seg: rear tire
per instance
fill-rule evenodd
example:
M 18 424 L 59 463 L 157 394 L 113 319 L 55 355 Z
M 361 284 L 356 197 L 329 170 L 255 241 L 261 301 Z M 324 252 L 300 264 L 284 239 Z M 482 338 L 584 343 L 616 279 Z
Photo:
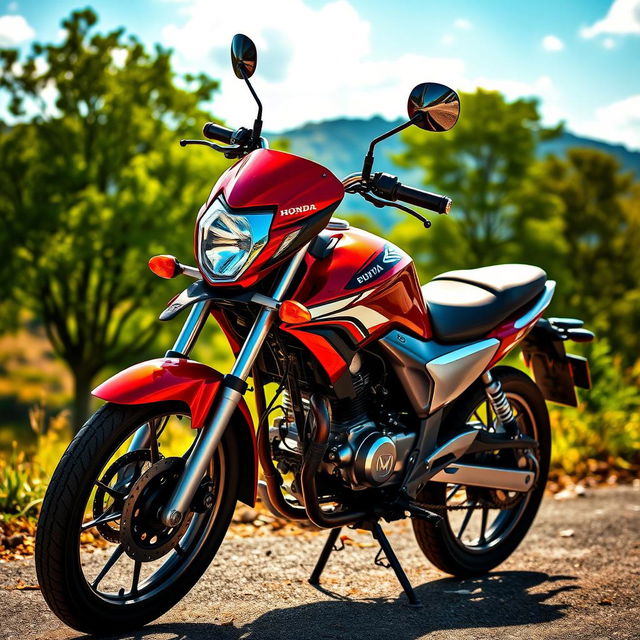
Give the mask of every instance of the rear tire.
M 194 551 L 177 570 L 175 579 L 166 578 L 166 589 L 161 585 L 146 598 L 131 598 L 126 604 L 110 601 L 91 587 L 82 568 L 79 538 L 86 505 L 97 477 L 114 451 L 136 427 L 162 414 L 184 413 L 184 407 L 179 402 L 130 406 L 107 404 L 92 416 L 70 444 L 54 473 L 43 503 L 37 530 L 35 551 L 36 571 L 43 595 L 50 608 L 64 623 L 82 632 L 101 634 L 119 632 L 135 629 L 159 617 L 177 603 L 193 586 L 205 571 L 215 555 L 226 533 L 235 507 L 238 488 L 239 455 L 232 428 L 227 429 L 216 453 L 216 460 L 221 460 L 220 479 L 221 492 L 210 522 Z
M 533 522 L 542 499 L 548 474 L 551 444 L 549 417 L 545 402 L 537 385 L 524 373 L 511 367 L 501 366 L 491 370 L 493 377 L 501 382 L 504 391 L 512 404 L 515 398 L 525 405 L 526 415 L 530 417 L 531 425 L 525 432 L 538 440 L 540 446 L 536 454 L 539 470 L 536 486 L 526 497 L 526 503 L 513 508 L 515 519 L 503 540 L 498 538 L 495 544 L 487 544 L 485 548 L 474 549 L 461 543 L 451 524 L 448 512 L 439 511 L 444 517 L 439 527 L 420 519 L 413 519 L 413 529 L 419 546 L 429 561 L 444 572 L 460 577 L 465 577 L 481 575 L 496 567 L 509 557 L 521 542 Z M 451 408 L 442 426 L 442 432 L 457 431 L 469 420 L 473 413 L 486 399 L 484 385 L 479 380 L 457 400 Z M 417 497 L 419 503 L 444 506 L 446 502 L 448 485 L 441 483 L 427 483 Z M 518 508 L 522 513 L 515 513 Z

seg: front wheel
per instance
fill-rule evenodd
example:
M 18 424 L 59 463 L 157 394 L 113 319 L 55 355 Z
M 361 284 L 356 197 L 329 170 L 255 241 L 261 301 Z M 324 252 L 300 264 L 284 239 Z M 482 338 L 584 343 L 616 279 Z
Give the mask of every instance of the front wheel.
M 237 496 L 239 460 L 232 429 L 227 430 L 214 456 L 188 516 L 175 528 L 164 527 L 157 516 L 179 478 L 186 456 L 195 442 L 186 408 L 177 402 L 131 406 L 107 404 L 91 417 L 69 446 L 54 473 L 44 500 L 37 530 L 35 556 L 37 573 L 42 592 L 50 608 L 66 624 L 80 631 L 104 634 L 134 629 L 162 615 L 187 593 L 207 568 L 217 551 L 229 526 Z
M 450 574 L 461 577 L 480 575 L 494 568 L 508 558 L 522 540 L 532 524 L 543 496 L 549 468 L 551 438 L 548 412 L 540 390 L 527 375 L 511 367 L 501 366 L 492 370 L 492 376 L 500 382 L 512 409 L 521 432 L 538 440 L 539 448 L 528 454 L 536 459 L 529 459 L 522 453 L 503 452 L 478 454 L 468 463 L 511 468 L 527 465 L 538 469 L 536 486 L 527 494 L 491 489 L 483 489 L 455 484 L 427 483 L 417 497 L 419 502 L 436 509 L 443 515 L 443 520 L 438 527 L 423 520 L 413 519 L 413 527 L 417 542 L 424 554 L 436 567 Z M 484 385 L 479 380 L 454 403 L 443 424 L 443 432 L 459 432 L 462 427 L 495 430 L 496 420 L 486 396 Z

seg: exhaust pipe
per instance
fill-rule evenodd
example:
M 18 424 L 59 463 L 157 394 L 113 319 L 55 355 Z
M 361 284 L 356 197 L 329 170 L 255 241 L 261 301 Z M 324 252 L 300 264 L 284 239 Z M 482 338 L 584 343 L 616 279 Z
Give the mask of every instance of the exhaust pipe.
M 310 520 L 317 526 L 323 528 L 333 528 L 345 526 L 366 519 L 367 513 L 363 511 L 354 511 L 332 512 L 324 511 L 320 506 L 316 483 L 316 473 L 324 457 L 330 432 L 330 417 L 326 398 L 319 397 L 314 394 L 310 399 L 310 410 L 315 419 L 315 431 L 309 444 L 307 450 L 301 476 L 301 485 L 306 511 Z
M 528 471 L 498 468 L 455 463 L 451 463 L 428 480 L 435 482 L 457 484 L 510 491 L 527 492 L 532 489 L 537 475 L 532 470 Z

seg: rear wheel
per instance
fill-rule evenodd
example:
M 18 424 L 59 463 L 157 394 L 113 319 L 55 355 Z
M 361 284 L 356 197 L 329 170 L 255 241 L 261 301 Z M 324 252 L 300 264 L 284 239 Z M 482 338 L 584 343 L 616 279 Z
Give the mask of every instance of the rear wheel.
M 469 463 L 515 468 L 525 466 L 539 469 L 535 487 L 527 494 L 441 483 L 428 483 L 417 496 L 421 504 L 436 506 L 445 519 L 438 528 L 423 520 L 413 519 L 413 526 L 416 539 L 425 556 L 438 568 L 453 575 L 463 577 L 483 574 L 500 564 L 515 550 L 528 531 L 535 517 L 543 495 L 548 474 L 551 444 L 549 417 L 542 394 L 534 382 L 523 373 L 510 367 L 498 367 L 492 370 L 492 376 L 500 382 L 512 408 L 521 432 L 536 439 L 540 448 L 529 453 L 497 452 L 478 454 Z M 496 420 L 486 396 L 484 385 L 478 380 L 452 407 L 443 424 L 443 432 L 459 432 L 463 425 L 495 431 Z
M 227 430 L 216 452 L 190 512 L 181 525 L 172 528 L 164 526 L 158 519 L 159 510 L 173 490 L 196 432 L 190 429 L 189 415 L 178 402 L 132 406 L 107 404 L 91 417 L 67 449 L 53 476 L 42 507 L 36 538 L 36 568 L 43 595 L 54 613 L 69 626 L 85 632 L 102 634 L 136 628 L 162 615 L 187 593 L 210 564 L 227 530 L 237 499 L 239 459 L 231 428 Z M 133 437 L 145 424 L 148 436 L 142 441 Z

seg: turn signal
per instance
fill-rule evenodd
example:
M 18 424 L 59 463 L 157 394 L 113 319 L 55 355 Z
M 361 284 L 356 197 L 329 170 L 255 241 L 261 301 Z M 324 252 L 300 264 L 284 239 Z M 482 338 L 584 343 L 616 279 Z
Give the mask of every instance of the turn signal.
M 167 279 L 174 278 L 182 272 L 179 262 L 174 256 L 168 255 L 158 255 L 153 257 L 149 260 L 148 265 L 151 271 L 158 276 Z
M 279 307 L 279 317 L 284 322 L 292 324 L 297 324 L 307 322 L 312 319 L 311 312 L 304 305 L 299 302 L 291 300 L 287 300 L 282 302 Z

